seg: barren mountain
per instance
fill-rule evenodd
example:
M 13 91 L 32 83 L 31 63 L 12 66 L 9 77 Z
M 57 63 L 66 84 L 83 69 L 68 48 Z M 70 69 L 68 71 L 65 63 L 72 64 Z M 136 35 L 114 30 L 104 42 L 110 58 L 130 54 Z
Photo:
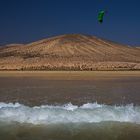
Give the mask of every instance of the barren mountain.
M 140 70 L 140 49 L 135 47 L 130 47 L 113 42 L 95 37 L 95 36 L 82 35 L 78 34 L 72 34 L 70 35 L 64 35 L 51 38 L 45 39 L 39 41 L 24 45 L 20 44 L 15 44 L 9 45 L 5 47 L 0 48 L 0 70 Z

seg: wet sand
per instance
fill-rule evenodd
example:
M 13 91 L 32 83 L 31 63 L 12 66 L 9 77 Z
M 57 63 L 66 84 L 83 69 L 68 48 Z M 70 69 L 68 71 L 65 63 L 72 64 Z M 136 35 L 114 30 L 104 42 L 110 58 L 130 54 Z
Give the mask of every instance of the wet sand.
M 0 71 L 0 77 L 37 77 L 44 78 L 50 80 L 91 80 L 97 78 L 102 78 L 100 79 L 106 78 L 129 77 L 140 77 L 140 71 Z
M 89 102 L 95 102 L 107 104 L 111 105 L 118 104 L 118 105 L 123 104 L 127 104 L 132 103 L 140 106 L 140 71 L 95 71 L 91 72 L 87 71 L 83 72 L 71 71 L 34 71 L 36 72 L 28 71 L 0 71 L 0 102 L 18 102 L 30 106 L 46 104 L 64 104 L 70 102 L 74 104 L 80 105 Z

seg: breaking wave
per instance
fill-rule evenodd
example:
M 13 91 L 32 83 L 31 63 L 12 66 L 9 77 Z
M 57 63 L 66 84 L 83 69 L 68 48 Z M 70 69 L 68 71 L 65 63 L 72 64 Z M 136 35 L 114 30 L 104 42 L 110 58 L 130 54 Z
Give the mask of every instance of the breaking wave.
M 124 106 L 113 106 L 95 103 L 90 103 L 84 104 L 81 106 L 72 105 L 71 103 L 60 106 L 56 106 L 44 105 L 40 106 L 30 107 L 17 103 L 13 104 L 14 103 L 7 103 L 9 104 L 4 103 L 0 103 L 0 121 L 3 122 L 17 122 L 21 123 L 42 124 L 49 124 L 70 123 L 94 123 L 110 121 L 113 122 L 126 122 L 140 124 L 140 106 L 133 106 L 133 104 L 128 105 Z

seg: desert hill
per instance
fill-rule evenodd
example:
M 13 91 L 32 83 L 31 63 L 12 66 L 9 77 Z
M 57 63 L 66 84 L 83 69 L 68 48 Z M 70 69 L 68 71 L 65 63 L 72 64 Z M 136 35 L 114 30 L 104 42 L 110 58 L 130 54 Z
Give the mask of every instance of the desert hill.
M 0 70 L 140 70 L 140 49 L 135 47 L 131 47 L 106 40 L 98 38 L 94 36 L 85 35 L 77 34 L 70 34 L 68 35 L 63 35 L 50 38 L 27 44 L 12 44 L 5 47 L 0 47 Z

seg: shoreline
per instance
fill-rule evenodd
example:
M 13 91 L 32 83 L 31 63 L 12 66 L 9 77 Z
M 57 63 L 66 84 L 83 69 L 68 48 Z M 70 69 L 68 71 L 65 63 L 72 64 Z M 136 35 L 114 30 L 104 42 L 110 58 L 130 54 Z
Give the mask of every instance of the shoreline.
M 113 78 L 122 77 L 140 77 L 140 71 L 0 71 L 0 77 L 36 77 L 48 79 L 60 80 L 63 79 L 65 80 L 70 79 L 75 80 L 73 79 L 82 80 L 88 80 L 96 78 L 102 79 L 107 78 L 111 78 L 115 77 Z

